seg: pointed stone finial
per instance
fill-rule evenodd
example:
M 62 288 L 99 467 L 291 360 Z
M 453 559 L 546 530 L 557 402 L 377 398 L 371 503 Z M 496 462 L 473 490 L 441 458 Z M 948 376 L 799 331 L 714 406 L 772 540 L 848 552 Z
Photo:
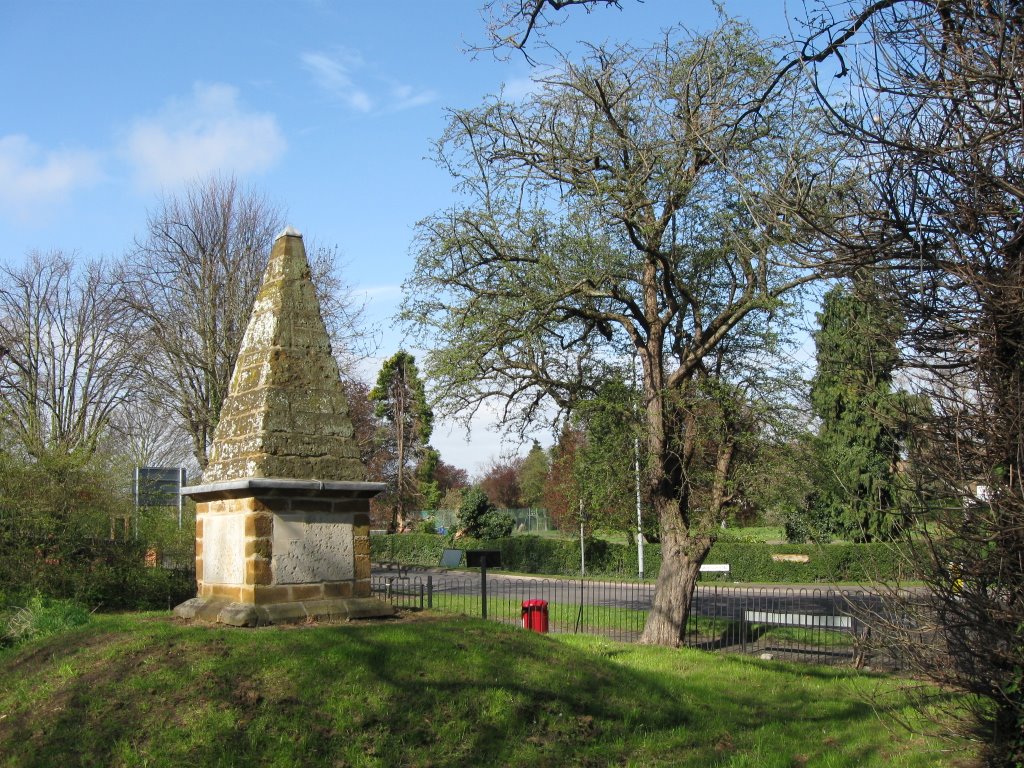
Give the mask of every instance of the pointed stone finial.
M 365 477 L 339 373 L 319 307 L 301 235 L 289 226 L 275 239 L 266 272 L 247 327 L 213 441 L 210 462 L 203 475 L 204 483 L 256 478 L 271 478 L 330 481 L 362 481 Z
M 288 225 L 280 232 L 274 238 L 275 242 L 279 239 L 286 236 L 303 238 L 302 233 L 297 230 L 292 226 Z

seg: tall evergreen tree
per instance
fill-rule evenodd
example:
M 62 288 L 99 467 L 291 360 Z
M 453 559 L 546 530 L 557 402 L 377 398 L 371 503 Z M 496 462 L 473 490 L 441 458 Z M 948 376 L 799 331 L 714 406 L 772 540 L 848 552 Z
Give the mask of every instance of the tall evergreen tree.
M 521 502 L 528 507 L 539 507 L 543 504 L 544 488 L 550 469 L 550 458 L 547 452 L 541 446 L 538 441 L 534 440 L 529 452 L 523 461 L 520 470 L 520 480 Z
M 412 355 L 401 350 L 383 363 L 375 386 L 368 397 L 375 403 L 375 414 L 382 421 L 381 438 L 389 458 L 385 463 L 384 474 L 390 486 L 391 517 L 388 528 L 393 531 L 406 527 L 408 512 L 419 496 L 419 479 L 416 475 L 415 467 L 428 445 L 433 426 L 434 415 L 427 401 L 424 385 Z
M 428 445 L 424 449 L 416 468 L 416 472 L 419 494 L 425 509 L 432 510 L 439 506 L 443 495 L 436 477 L 436 472 L 440 462 L 440 452 Z
M 835 534 L 866 540 L 890 537 L 897 526 L 897 470 L 901 448 L 899 395 L 893 391 L 893 371 L 900 357 L 895 343 L 902 326 L 900 318 L 877 299 L 872 281 L 861 277 L 851 286 L 838 285 L 826 293 L 815 338 L 817 367 L 811 389 L 811 405 L 821 424 L 817 440 L 818 470 L 817 487 L 811 501 L 812 531 L 824 536 Z

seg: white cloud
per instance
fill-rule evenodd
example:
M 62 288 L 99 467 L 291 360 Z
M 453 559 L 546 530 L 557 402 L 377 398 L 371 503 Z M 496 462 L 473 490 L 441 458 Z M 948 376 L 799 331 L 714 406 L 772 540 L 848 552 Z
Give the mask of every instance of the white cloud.
M 391 91 L 392 99 L 388 108 L 392 111 L 399 111 L 424 105 L 432 102 L 437 99 L 437 95 L 434 91 L 430 90 L 417 91 L 410 86 L 396 83 L 392 85 Z
M 0 209 L 20 219 L 33 218 L 46 208 L 62 200 L 75 189 L 91 185 L 101 177 L 100 156 L 96 152 L 80 150 L 44 150 L 22 135 L 0 136 Z
M 274 115 L 270 113 L 247 112 L 238 104 L 238 90 L 230 85 L 196 83 L 190 98 L 170 99 L 156 116 L 136 119 L 127 136 L 126 153 L 134 169 L 137 184 L 146 188 L 177 185 L 183 181 L 219 172 L 244 174 L 263 171 L 273 166 L 285 151 L 287 143 Z
M 317 85 L 353 111 L 365 114 L 373 112 L 395 112 L 417 107 L 434 101 L 438 96 L 434 91 L 418 89 L 375 73 L 358 53 L 347 51 L 340 51 L 330 55 L 320 52 L 308 52 L 301 56 L 302 65 L 312 74 Z
M 358 112 L 365 113 L 372 111 L 373 103 L 368 93 L 355 85 L 350 73 L 362 66 L 363 62 L 356 56 L 344 53 L 331 57 L 321 53 L 304 53 L 301 58 L 306 69 L 313 74 L 315 80 L 320 87 L 339 99 L 351 109 Z

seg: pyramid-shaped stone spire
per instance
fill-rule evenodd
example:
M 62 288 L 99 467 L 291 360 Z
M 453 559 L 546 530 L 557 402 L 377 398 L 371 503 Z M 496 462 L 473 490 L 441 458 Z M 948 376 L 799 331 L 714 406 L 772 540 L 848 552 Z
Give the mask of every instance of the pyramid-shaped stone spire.
M 363 481 L 365 476 L 348 413 L 348 405 L 315 292 L 301 234 L 289 227 L 277 236 L 242 344 L 215 434 L 209 464 L 203 476 L 204 484 L 251 478 L 271 478 L 330 481 Z

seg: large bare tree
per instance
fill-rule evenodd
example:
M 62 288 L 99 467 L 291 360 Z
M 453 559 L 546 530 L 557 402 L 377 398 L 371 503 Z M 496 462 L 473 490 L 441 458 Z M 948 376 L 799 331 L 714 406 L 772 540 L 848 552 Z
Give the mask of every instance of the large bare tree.
M 133 466 L 186 466 L 190 476 L 195 473 L 197 467 L 191 446 L 191 439 L 183 429 L 171 404 L 163 400 L 159 394 L 153 395 L 140 386 L 115 413 L 111 423 L 108 453 L 121 456 Z
M 735 379 L 761 369 L 796 290 L 817 276 L 812 234 L 842 189 L 843 166 L 818 130 L 816 110 L 791 82 L 758 111 L 748 109 L 774 75 L 773 48 L 740 23 L 726 21 L 711 33 L 680 39 L 670 36 L 650 49 L 596 48 L 579 64 L 567 61 L 537 82 L 536 91 L 517 104 L 497 97 L 478 109 L 454 111 L 437 153 L 459 182 L 460 203 L 420 223 L 416 267 L 407 284 L 405 318 L 435 346 L 427 365 L 441 412 L 469 414 L 497 398 L 505 422 L 513 426 L 535 420 L 550 404 L 563 411 L 594 395 L 608 368 L 635 355 L 640 364 L 647 489 L 660 523 L 663 561 L 643 641 L 674 646 L 681 642 L 698 571 L 718 529 L 708 483 L 722 482 L 729 470 L 730 439 L 720 439 L 707 472 L 702 471 L 708 394 L 733 392 Z M 729 407 L 724 399 L 714 407 L 724 413 Z
M 101 262 L 78 263 L 70 256 L 60 252 L 30 253 L 22 267 L 0 266 L 0 420 L 6 437 L 31 457 L 60 456 L 91 457 L 114 416 L 137 384 L 138 371 L 133 351 L 133 317 L 117 299 L 120 290 L 111 279 L 108 268 Z

